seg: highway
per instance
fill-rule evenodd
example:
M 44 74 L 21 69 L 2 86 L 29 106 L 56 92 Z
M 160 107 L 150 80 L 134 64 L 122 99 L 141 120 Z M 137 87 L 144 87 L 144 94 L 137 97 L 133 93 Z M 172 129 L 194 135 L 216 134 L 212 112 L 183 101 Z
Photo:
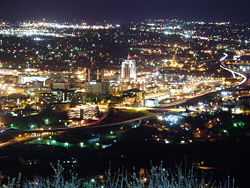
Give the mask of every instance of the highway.
M 0 148 L 19 143 L 24 143 L 38 138 L 51 136 L 52 135 L 58 135 L 66 132 L 67 131 L 74 130 L 78 129 L 77 130 L 81 131 L 85 129 L 89 129 L 100 128 L 108 127 L 117 126 L 134 122 L 141 121 L 145 119 L 159 115 L 159 113 L 155 113 L 150 115 L 141 117 L 119 122 L 107 124 L 102 124 L 98 125 L 97 121 L 96 123 L 97 125 L 92 124 L 87 126 L 80 127 L 62 128 L 51 129 L 41 130 L 17 130 L 6 133 L 4 134 L 11 134 L 16 135 L 11 139 L 9 140 L 4 142 L 0 142 Z
M 218 92 L 217 90 L 211 90 L 213 91 L 209 91 L 199 94 L 198 94 L 189 98 L 185 98 L 180 100 L 175 101 L 170 104 L 161 104 L 160 106 L 156 107 L 126 107 L 120 106 L 114 107 L 117 109 L 132 109 L 143 110 L 160 111 L 165 112 L 169 111 L 169 108 L 176 106 L 178 106 L 186 103 L 191 100 L 193 100 L 197 98 L 211 94 Z
M 235 74 L 241 76 L 243 79 L 239 84 L 232 87 L 232 88 L 236 88 L 234 87 L 240 86 L 244 84 L 249 81 L 249 77 L 248 74 L 247 74 L 243 72 L 242 72 L 232 69 L 225 64 L 226 63 L 225 61 L 228 56 L 225 52 L 224 55 L 224 56 L 220 61 L 220 66 L 221 68 L 230 72 L 233 74 Z
M 10 133 L 6 132 L 5 134 L 9 134 L 18 135 L 9 140 L 4 142 L 0 142 L 0 148 L 4 147 L 18 143 L 21 143 L 33 140 L 37 138 L 43 137 L 47 137 L 51 135 L 56 135 L 64 133 L 67 131 L 75 129 L 81 130 L 107 127 L 118 126 L 122 124 L 125 124 L 143 120 L 151 117 L 155 117 L 161 113 L 155 113 L 153 114 L 133 119 L 114 123 L 106 124 L 101 124 L 102 120 L 104 120 L 107 116 L 107 114 L 102 117 L 102 118 L 95 122 L 87 124 L 83 124 L 77 127 L 61 128 L 52 129 L 36 130 L 17 130 L 9 132 Z M 166 112 L 170 109 L 169 108 L 174 106 L 181 105 L 187 102 L 196 98 L 204 96 L 225 90 L 233 89 L 234 88 L 244 84 L 249 81 L 249 76 L 245 73 L 235 70 L 232 69 L 226 65 L 225 61 L 229 55 L 225 54 L 224 53 L 224 57 L 220 59 L 219 63 L 221 68 L 230 72 L 234 74 L 236 74 L 242 77 L 243 79 L 240 83 L 234 86 L 218 91 L 212 90 L 214 91 L 210 91 L 196 95 L 189 99 L 184 99 L 159 107 L 150 108 L 140 107 L 115 107 L 118 109 L 135 109 L 140 110 L 144 109 L 151 110 Z

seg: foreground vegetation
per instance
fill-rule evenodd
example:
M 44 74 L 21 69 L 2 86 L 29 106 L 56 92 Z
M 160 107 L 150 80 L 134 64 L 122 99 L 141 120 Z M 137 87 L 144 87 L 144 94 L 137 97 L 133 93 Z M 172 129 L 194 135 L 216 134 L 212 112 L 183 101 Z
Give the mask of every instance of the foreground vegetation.
M 5 183 L 0 181 L 0 186 L 8 188 L 62 188 L 207 188 L 236 188 L 235 184 L 233 180 L 229 178 L 222 182 L 218 182 L 212 179 L 208 179 L 204 174 L 199 176 L 193 168 L 187 170 L 185 167 L 179 167 L 175 170 L 168 170 L 160 166 L 153 167 L 147 172 L 141 175 L 137 173 L 133 173 L 131 174 L 124 170 L 119 171 L 113 175 L 109 170 L 106 174 L 106 176 L 98 176 L 98 178 L 88 178 L 84 179 L 78 177 L 78 175 L 71 172 L 69 174 L 69 178 L 65 178 L 64 174 L 65 170 L 59 162 L 55 168 L 52 164 L 52 167 L 55 173 L 50 177 L 45 178 L 41 177 L 36 177 L 32 180 L 26 180 L 20 176 L 16 178 L 9 178 Z

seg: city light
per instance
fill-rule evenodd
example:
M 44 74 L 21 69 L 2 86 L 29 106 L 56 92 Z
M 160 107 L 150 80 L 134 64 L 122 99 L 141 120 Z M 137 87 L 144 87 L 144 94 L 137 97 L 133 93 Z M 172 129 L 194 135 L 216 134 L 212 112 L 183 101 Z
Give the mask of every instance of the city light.
M 153 180 L 145 169 L 147 160 L 165 157 L 178 160 L 186 150 L 193 159 L 202 159 L 195 167 L 207 169 L 204 161 L 210 161 L 223 172 L 230 167 L 229 161 L 239 161 L 238 156 L 230 154 L 237 152 L 248 158 L 245 146 L 249 144 L 250 88 L 250 60 L 249 23 L 190 21 L 174 19 L 146 19 L 120 22 L 104 20 L 94 24 L 94 17 L 90 24 L 78 18 L 71 21 L 49 21 L 45 18 L 38 21 L 32 20 L 13 22 L 0 20 L 0 148 L 3 153 L 0 157 L 0 172 L 4 174 L 0 178 L 4 184 L 7 180 L 6 172 L 15 169 L 17 164 L 22 163 L 22 170 L 32 169 L 36 175 L 43 165 L 60 160 L 63 169 L 85 167 L 86 172 L 94 172 L 85 187 L 112 181 L 102 173 L 109 160 L 115 161 L 115 165 L 125 163 L 128 167 L 141 161 L 139 183 L 145 187 L 150 186 Z M 133 18 L 133 5 L 126 12 Z M 121 179 L 125 177 L 124 173 L 118 173 L 116 178 Z M 162 174 L 164 168 L 155 171 L 154 175 Z M 37 185 L 42 184 L 37 180 L 28 184 Z M 120 185 L 136 186 L 132 183 L 126 182 Z M 118 11 L 117 20 L 125 13 Z M 14 150 L 20 157 L 11 157 Z M 130 169 L 125 179 L 130 181 Z M 84 9 L 89 4 L 85 2 L 84 6 L 76 5 Z M 21 183 L 13 181 L 15 185 L 22 187 Z M 54 7 L 52 0 L 47 8 Z M 97 17 L 102 11 L 94 11 Z M 211 154 L 216 152 L 216 157 L 211 158 Z M 228 160 L 223 161 L 226 152 Z M 12 161 L 16 158 L 20 161 L 17 163 Z M 97 167 L 100 174 L 95 174 Z M 57 4 L 58 8 L 65 3 Z M 65 10 L 65 14 L 71 13 Z M 139 152 L 138 157 L 135 151 Z
M 181 116 L 173 115 L 168 115 L 163 118 L 166 122 L 170 123 L 170 125 L 174 125 L 179 123 L 183 118 Z

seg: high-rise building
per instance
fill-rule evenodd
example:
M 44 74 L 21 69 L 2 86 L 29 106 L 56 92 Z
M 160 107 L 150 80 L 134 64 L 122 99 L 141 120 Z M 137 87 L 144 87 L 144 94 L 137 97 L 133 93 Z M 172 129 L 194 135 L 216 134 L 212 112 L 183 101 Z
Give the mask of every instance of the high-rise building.
M 85 82 L 85 85 L 86 93 L 103 94 L 105 94 L 103 95 L 109 94 L 110 83 L 108 82 L 100 82 L 92 81 L 90 82 Z
M 87 69 L 87 80 L 88 82 L 93 81 L 103 81 L 104 74 L 104 70 L 93 68 L 89 69 Z
M 133 59 L 132 61 L 129 55 L 127 59 L 128 60 L 126 60 L 122 62 L 121 71 L 121 79 L 124 80 L 131 80 L 136 79 L 137 75 L 136 77 L 136 63 Z
M 52 89 L 65 89 L 63 90 L 67 89 L 70 89 L 70 83 L 68 82 L 54 82 L 52 87 L 54 88 Z
M 86 95 L 85 93 L 76 91 L 77 90 L 68 90 L 56 89 L 58 90 L 53 90 L 50 92 L 45 92 L 39 93 L 39 97 L 40 101 L 42 101 L 48 104 L 66 103 L 83 104 L 85 103 Z
M 96 62 L 95 62 L 93 57 L 91 57 L 90 60 L 91 64 L 90 68 L 87 68 L 86 73 L 86 79 L 87 77 L 86 81 L 91 82 L 91 81 L 95 81 L 102 82 L 104 78 L 104 71 L 103 69 L 99 69 L 96 65 Z

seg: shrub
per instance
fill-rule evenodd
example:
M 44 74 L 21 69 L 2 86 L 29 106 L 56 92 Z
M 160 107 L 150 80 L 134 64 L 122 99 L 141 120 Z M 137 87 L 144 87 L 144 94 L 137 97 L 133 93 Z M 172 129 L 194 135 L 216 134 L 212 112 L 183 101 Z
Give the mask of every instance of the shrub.
M 119 171 L 113 175 L 110 170 L 108 170 L 104 179 L 100 179 L 90 178 L 87 179 L 79 178 L 77 174 L 70 172 L 70 178 L 66 180 L 63 175 L 64 169 L 62 165 L 58 162 L 56 166 L 52 166 L 54 173 L 51 177 L 44 178 L 40 177 L 36 177 L 32 180 L 21 180 L 21 174 L 16 178 L 8 178 L 7 184 L 0 183 L 1 187 L 16 188 L 79 188 L 204 188 L 208 187 L 225 188 L 235 188 L 234 180 L 229 178 L 222 182 L 217 182 L 211 179 L 209 181 L 204 175 L 198 175 L 193 168 L 187 170 L 185 167 L 178 166 L 176 170 L 168 170 L 160 166 L 152 166 L 149 171 L 142 175 L 135 173 L 130 174 L 126 171 Z

